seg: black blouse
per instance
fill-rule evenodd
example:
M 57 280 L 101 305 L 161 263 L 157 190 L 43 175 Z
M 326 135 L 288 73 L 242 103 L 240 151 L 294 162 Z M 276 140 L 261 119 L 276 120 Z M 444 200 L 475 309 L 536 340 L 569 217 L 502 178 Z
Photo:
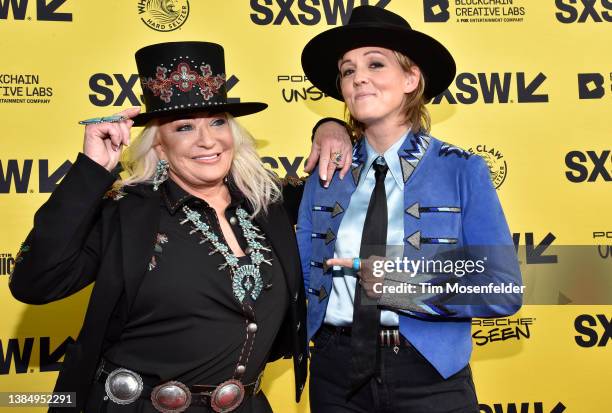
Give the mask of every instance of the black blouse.
M 209 255 L 212 248 L 209 242 L 199 243 L 202 237 L 199 232 L 189 233 L 193 228 L 190 222 L 179 224 L 186 218 L 182 208 L 185 204 L 191 209 L 200 213 L 202 221 L 208 223 L 217 235 L 224 241 L 216 213 L 206 202 L 187 193 L 175 183 L 168 179 L 160 188 L 162 197 L 160 225 L 154 252 L 146 275 L 133 302 L 124 303 L 128 310 L 127 321 L 118 341 L 105 351 L 105 357 L 116 364 L 143 374 L 158 377 L 160 381 L 178 380 L 186 384 L 217 384 L 232 377 L 245 340 L 246 317 L 232 291 L 230 269 L 218 270 L 219 266 L 226 262 L 220 253 Z M 255 303 L 255 322 L 258 327 L 253 348 L 242 382 L 251 383 L 264 368 L 271 348 L 288 306 L 288 293 L 281 267 L 273 251 L 264 251 L 265 258 L 271 258 L 272 265 L 262 263 L 260 267 L 264 288 Z M 243 251 L 248 247 L 236 217 L 236 208 L 240 206 L 249 211 L 246 201 L 236 189 L 231 189 L 232 200 L 225 214 Z M 240 259 L 240 264 L 251 263 L 248 255 Z

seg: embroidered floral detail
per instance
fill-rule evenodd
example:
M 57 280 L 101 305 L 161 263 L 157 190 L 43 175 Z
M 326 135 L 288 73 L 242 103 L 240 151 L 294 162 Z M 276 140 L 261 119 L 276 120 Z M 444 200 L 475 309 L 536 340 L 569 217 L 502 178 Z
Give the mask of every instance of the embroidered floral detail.
M 167 68 L 158 66 L 156 72 L 156 78 L 141 78 L 141 81 L 143 88 L 145 87 L 149 89 L 153 92 L 154 96 L 159 96 L 164 102 L 169 103 L 172 95 L 172 80 L 167 77 Z
M 19 250 L 18 251 L 15 258 L 15 263 L 18 263 L 22 261 L 23 259 L 23 254 L 30 251 L 30 246 L 25 244 L 26 243 L 22 243 Z
M 118 188 L 113 188 L 106 192 L 106 193 L 103 198 L 106 199 L 113 199 L 113 200 L 117 201 L 123 198 L 126 194 L 122 189 L 122 187 L 116 187 Z
M 148 266 L 148 270 L 151 271 L 155 269 L 157 265 L 157 263 L 155 255 L 154 254 L 151 258 L 151 259 Z
M 168 238 L 167 235 L 160 233 L 158 233 L 156 237 L 155 252 L 156 252 L 161 254 L 162 250 L 161 245 L 166 243 L 168 242 Z
M 168 69 L 164 67 L 158 66 L 156 72 L 156 78 L 159 79 L 166 79 L 167 69 L 168 71 Z
M 167 235 L 160 233 L 156 234 L 156 242 L 154 246 L 154 253 L 151 258 L 150 262 L 148 266 L 149 271 L 154 270 L 157 266 L 157 260 L 161 255 L 163 251 L 162 245 L 167 243 L 168 239 Z
M 172 80 L 173 84 L 177 85 L 180 90 L 184 92 L 189 92 L 193 87 L 196 83 L 198 77 L 198 73 L 190 68 L 188 64 L 183 62 L 178 65 L 177 70 L 171 73 L 170 77 Z
M 221 74 L 216 76 L 212 76 L 211 66 L 207 64 L 200 66 L 203 76 L 198 77 L 197 82 L 200 88 L 200 92 L 205 100 L 209 100 L 212 96 L 218 92 L 225 82 L 225 75 Z
M 209 64 L 204 64 L 200 65 L 200 74 L 195 70 L 186 62 L 182 62 L 177 65 L 176 69 L 168 75 L 168 69 L 158 65 L 155 78 L 141 78 L 143 88 L 148 88 L 155 96 L 159 96 L 165 103 L 170 103 L 173 92 L 173 85 L 183 92 L 189 92 L 196 86 L 200 88 L 200 93 L 206 101 L 210 100 L 219 90 L 225 82 L 225 74 L 213 75 Z

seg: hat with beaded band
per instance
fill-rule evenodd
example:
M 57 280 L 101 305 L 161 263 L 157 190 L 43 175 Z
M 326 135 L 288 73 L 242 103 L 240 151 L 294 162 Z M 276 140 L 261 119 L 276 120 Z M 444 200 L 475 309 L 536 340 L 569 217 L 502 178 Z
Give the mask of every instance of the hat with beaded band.
M 135 57 L 143 93 L 143 97 L 146 110 L 133 118 L 135 126 L 142 126 L 152 119 L 167 116 L 177 115 L 185 113 L 202 112 L 214 113 L 227 112 L 236 117 L 255 113 L 265 109 L 268 104 L 257 102 L 228 102 L 226 85 L 224 51 L 221 45 L 208 42 L 167 42 L 147 46 L 137 51 Z

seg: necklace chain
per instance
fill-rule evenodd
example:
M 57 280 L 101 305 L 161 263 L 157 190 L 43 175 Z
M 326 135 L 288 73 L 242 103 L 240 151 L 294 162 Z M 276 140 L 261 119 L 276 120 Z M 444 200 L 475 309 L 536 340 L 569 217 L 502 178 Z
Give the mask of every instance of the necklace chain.
M 261 263 L 272 264 L 270 259 L 266 259 L 262 252 L 271 250 L 263 246 L 259 240 L 266 238 L 261 234 L 261 230 L 252 223 L 247 212 L 241 208 L 237 208 L 236 213 L 239 225 L 247 242 L 251 264 L 239 265 L 239 260 L 227 245 L 221 242 L 218 235 L 213 232 L 210 226 L 201 220 L 201 214 L 184 205 L 181 210 L 185 213 L 186 218 L 180 222 L 181 226 L 189 221 L 195 227 L 190 231 L 190 235 L 200 231 L 204 238 L 199 243 L 209 242 L 213 248 L 209 255 L 219 253 L 225 258 L 225 263 L 219 266 L 219 271 L 229 267 L 232 277 L 232 288 L 234 295 L 241 304 L 248 293 L 254 302 L 261 292 L 263 285 L 259 269 Z

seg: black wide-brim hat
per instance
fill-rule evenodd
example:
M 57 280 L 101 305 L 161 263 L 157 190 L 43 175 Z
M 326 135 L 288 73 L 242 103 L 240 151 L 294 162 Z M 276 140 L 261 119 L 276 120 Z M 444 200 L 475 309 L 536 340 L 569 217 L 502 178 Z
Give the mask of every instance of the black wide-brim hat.
M 408 22 L 397 14 L 375 6 L 360 6 L 354 8 L 347 24 L 322 32 L 307 43 L 303 50 L 301 58 L 302 66 L 305 74 L 312 84 L 331 97 L 343 101 L 338 82 L 339 71 L 337 62 L 346 52 L 360 47 L 377 46 L 400 52 L 408 57 L 420 68 L 425 80 L 425 89 L 424 96 L 428 100 L 440 94 L 450 85 L 456 74 L 456 64 L 450 52 L 439 42 L 426 34 L 412 29 Z
M 256 113 L 263 110 L 269 105 L 258 102 L 228 102 L 227 95 L 224 54 L 223 47 L 216 43 L 204 42 L 167 42 L 144 47 L 136 52 L 135 57 L 143 93 L 143 97 L 146 110 L 133 118 L 135 126 L 142 126 L 152 119 L 161 117 L 199 112 L 217 113 L 226 111 L 235 117 Z

